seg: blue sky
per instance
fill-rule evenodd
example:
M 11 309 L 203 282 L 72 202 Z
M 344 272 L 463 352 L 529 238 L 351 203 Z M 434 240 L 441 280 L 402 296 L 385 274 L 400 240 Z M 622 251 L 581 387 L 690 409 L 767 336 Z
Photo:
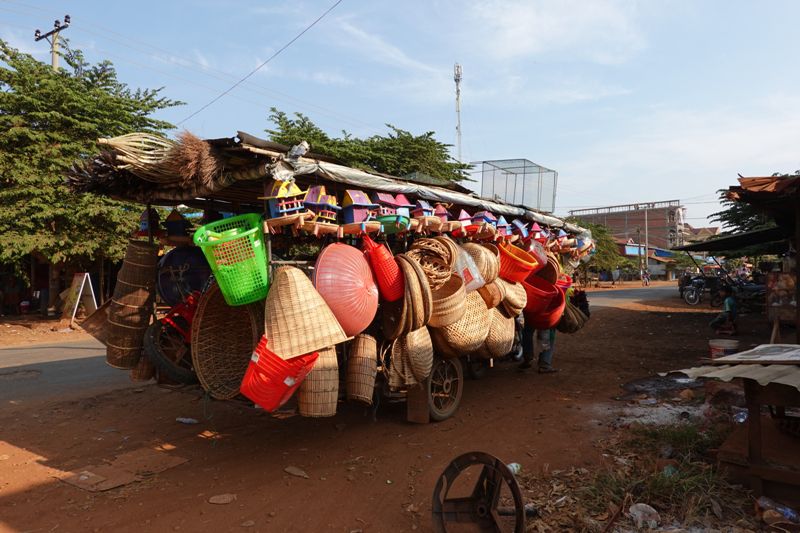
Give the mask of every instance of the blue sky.
M 453 62 L 464 65 L 462 116 L 464 161 L 525 157 L 560 172 L 556 212 L 620 203 L 682 199 L 687 204 L 689 223 L 701 226 L 716 208 L 714 191 L 735 183 L 737 175 L 763 175 L 800 170 L 800 79 L 796 65 L 800 44 L 794 35 L 800 12 L 799 2 L 554 0 L 548 1 L 439 0 L 410 2 L 345 0 L 329 16 L 235 91 L 181 126 L 203 137 L 233 136 L 238 129 L 263 136 L 269 107 L 303 112 L 331 134 L 344 129 L 358 136 L 385 133 L 385 122 L 419 133 L 432 129 L 443 142 L 455 143 Z M 48 60 L 47 44 L 32 42 L 33 29 L 47 30 L 67 9 L 74 23 L 64 34 L 93 61 L 108 58 L 116 64 L 122 80 L 135 87 L 165 87 L 164 94 L 188 104 L 163 113 L 163 118 L 178 123 L 280 48 L 334 2 L 330 1 L 254 2 L 168 1 L 119 2 L 0 0 L 0 37 L 43 60 Z

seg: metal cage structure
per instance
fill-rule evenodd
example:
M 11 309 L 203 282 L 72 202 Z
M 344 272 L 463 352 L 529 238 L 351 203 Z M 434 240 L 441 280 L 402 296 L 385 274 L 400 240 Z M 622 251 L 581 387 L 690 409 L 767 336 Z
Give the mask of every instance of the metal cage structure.
M 501 201 L 548 213 L 553 213 L 555 207 L 558 173 L 554 170 L 544 167 L 526 159 L 508 159 L 502 160 L 481 161 L 473 165 L 480 170 L 474 174 L 480 177 L 481 184 L 480 188 L 482 197 Z

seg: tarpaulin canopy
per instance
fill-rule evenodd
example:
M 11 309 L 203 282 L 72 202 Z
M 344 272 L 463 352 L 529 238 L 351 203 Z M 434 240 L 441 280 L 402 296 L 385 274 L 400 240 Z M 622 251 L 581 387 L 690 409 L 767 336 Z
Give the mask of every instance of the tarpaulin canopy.
M 779 227 L 772 227 L 720 237 L 675 248 L 675 250 L 684 251 L 701 251 L 714 252 L 733 251 L 757 245 L 764 245 L 776 243 L 782 246 L 782 252 L 786 248 L 782 242 L 788 238 L 789 233 L 785 228 Z

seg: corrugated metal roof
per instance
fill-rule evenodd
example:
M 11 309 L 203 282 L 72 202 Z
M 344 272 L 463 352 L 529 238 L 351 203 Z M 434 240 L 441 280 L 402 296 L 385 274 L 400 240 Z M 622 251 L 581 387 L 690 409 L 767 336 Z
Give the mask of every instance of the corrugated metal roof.
M 684 374 L 693 379 L 700 377 L 718 379 L 726 382 L 737 378 L 752 379 L 764 386 L 770 383 L 776 383 L 794 387 L 800 391 L 800 365 L 771 365 L 741 364 L 739 365 L 713 365 L 696 367 L 674 371 Z

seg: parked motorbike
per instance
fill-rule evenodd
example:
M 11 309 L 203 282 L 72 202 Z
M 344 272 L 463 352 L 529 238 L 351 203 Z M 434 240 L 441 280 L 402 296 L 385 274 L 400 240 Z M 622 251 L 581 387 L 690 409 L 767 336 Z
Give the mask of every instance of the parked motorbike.
M 762 310 L 766 301 L 766 289 L 765 285 L 745 281 L 738 279 L 728 278 L 715 289 L 711 294 L 710 302 L 711 306 L 716 307 L 721 306 L 724 300 L 721 293 L 721 287 L 725 286 L 730 288 L 737 301 L 737 303 L 741 309 L 757 312 Z

